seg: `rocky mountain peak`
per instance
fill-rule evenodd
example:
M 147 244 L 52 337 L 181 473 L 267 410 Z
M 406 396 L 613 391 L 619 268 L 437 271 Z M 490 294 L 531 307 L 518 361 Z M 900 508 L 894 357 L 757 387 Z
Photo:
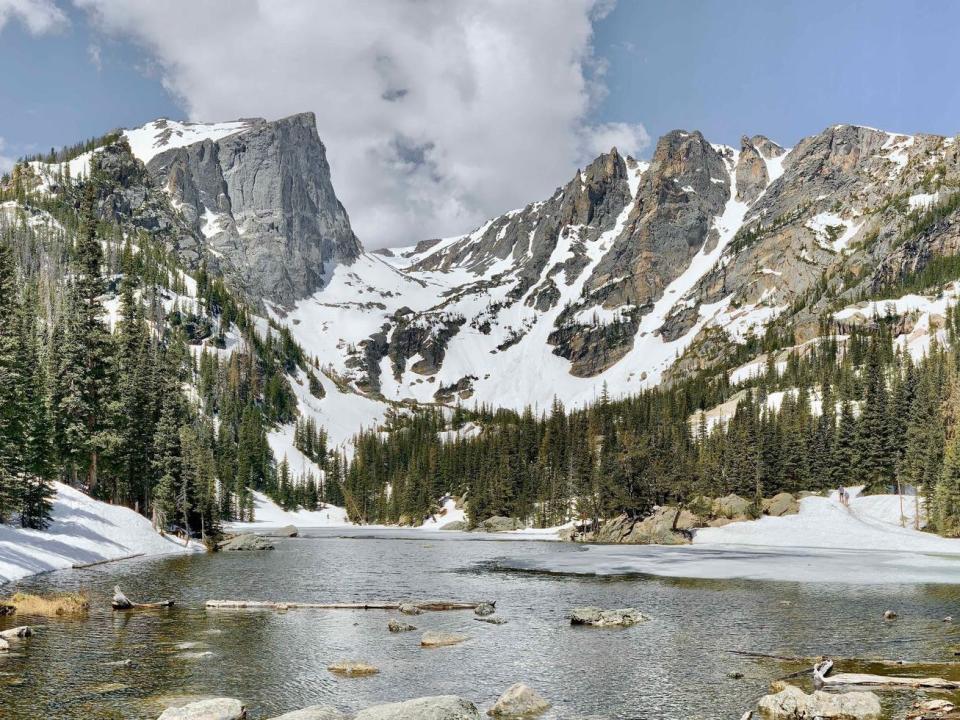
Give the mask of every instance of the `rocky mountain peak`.
M 351 229 L 347 214 L 334 192 L 324 146 L 317 133 L 315 114 L 307 111 L 271 122 L 259 118 L 208 125 L 159 120 L 127 133 L 135 153 L 144 161 L 156 185 L 164 187 L 175 207 L 206 242 L 208 261 L 251 299 L 288 307 L 324 286 L 324 277 L 337 263 L 353 263 L 363 250 Z

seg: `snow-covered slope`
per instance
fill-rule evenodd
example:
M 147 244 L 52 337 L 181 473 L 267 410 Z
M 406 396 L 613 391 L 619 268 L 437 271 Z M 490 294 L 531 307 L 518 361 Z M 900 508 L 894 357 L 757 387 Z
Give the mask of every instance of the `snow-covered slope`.
M 56 483 L 56 496 L 53 504 L 53 523 L 44 531 L 26 530 L 0 524 L 0 584 L 38 573 L 138 554 L 153 555 L 202 551 L 202 545 L 194 542 L 187 549 L 180 543 L 160 535 L 153 529 L 149 520 L 129 509 L 100 502 L 66 485 Z

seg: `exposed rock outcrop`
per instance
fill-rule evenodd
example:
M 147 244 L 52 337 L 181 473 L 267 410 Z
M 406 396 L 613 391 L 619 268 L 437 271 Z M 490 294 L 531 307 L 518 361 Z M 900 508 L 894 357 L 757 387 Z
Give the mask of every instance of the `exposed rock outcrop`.
M 596 607 L 581 607 L 571 611 L 570 620 L 572 625 L 585 625 L 597 627 L 628 627 L 651 619 L 636 608 L 627 608 L 607 610 Z
M 498 699 L 494 705 L 487 713 L 490 717 L 512 720 L 523 718 L 530 718 L 541 714 L 550 708 L 551 704 L 530 687 L 522 683 L 516 683 L 506 690 Z
M 823 691 L 816 691 L 808 695 L 795 686 L 789 685 L 777 693 L 764 696 L 759 700 L 757 708 L 760 717 L 770 720 L 877 720 L 881 717 L 881 708 L 878 696 L 871 692 L 828 693 Z
M 420 698 L 406 701 L 375 706 L 363 710 L 357 714 L 354 720 L 481 720 L 481 716 L 475 705 L 467 700 L 454 696 L 437 696 Z
M 241 701 L 230 698 L 213 698 L 190 703 L 179 707 L 167 708 L 160 716 L 158 720 L 246 720 L 247 716 L 246 709 Z

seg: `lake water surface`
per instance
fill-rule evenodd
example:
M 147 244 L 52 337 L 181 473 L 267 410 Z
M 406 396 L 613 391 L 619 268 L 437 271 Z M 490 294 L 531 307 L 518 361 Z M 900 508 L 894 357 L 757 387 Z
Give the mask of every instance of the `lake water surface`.
M 39 632 L 0 660 L 0 717 L 5 719 L 156 718 L 172 697 L 222 695 L 243 699 L 255 720 L 321 702 L 352 711 L 376 703 L 437 694 L 458 694 L 486 708 L 513 682 L 525 681 L 555 704 L 545 718 L 689 719 L 739 718 L 776 678 L 803 669 L 802 665 L 740 657 L 727 651 L 743 650 L 782 654 L 954 660 L 950 647 L 960 643 L 960 625 L 942 622 L 944 616 L 960 617 L 960 585 L 892 582 L 861 584 L 718 579 L 696 580 L 638 575 L 583 576 L 530 571 L 577 565 L 581 547 L 526 540 L 479 539 L 464 535 L 317 530 L 302 538 L 278 540 L 276 551 L 137 560 L 29 578 L 3 590 L 86 590 L 94 606 L 84 619 L 35 620 Z M 203 602 L 215 598 L 335 602 L 392 601 L 407 599 L 497 600 L 498 614 L 510 621 L 501 627 L 477 622 L 469 611 L 436 612 L 408 619 L 419 631 L 390 635 L 386 623 L 397 614 L 385 611 L 206 611 Z M 584 605 L 640 608 L 654 619 L 629 629 L 572 628 L 565 617 L 571 608 Z M 108 606 L 114 583 L 135 599 L 176 598 L 176 609 L 114 614 Z M 326 665 L 344 659 L 364 660 L 381 668 L 379 676 L 355 679 L 334 677 Z M 419 648 L 420 632 L 446 629 L 471 636 L 463 645 L 431 650 Z M 898 717 L 915 696 L 895 693 L 884 698 L 890 717 Z M 645 548 L 640 551 L 669 560 L 669 549 Z M 895 623 L 880 619 L 887 607 L 901 614 Z M 24 623 L 22 618 L 0 618 L 0 629 Z M 131 668 L 110 665 L 127 658 L 137 663 Z M 740 549 L 739 562 L 756 551 Z M 822 554 L 809 562 L 830 562 Z

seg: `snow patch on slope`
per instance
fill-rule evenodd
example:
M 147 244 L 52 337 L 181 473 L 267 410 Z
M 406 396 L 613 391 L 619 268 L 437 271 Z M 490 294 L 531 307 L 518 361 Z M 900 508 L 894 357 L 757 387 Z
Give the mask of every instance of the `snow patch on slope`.
M 169 149 L 182 147 L 206 140 L 216 141 L 250 127 L 250 123 L 241 121 L 208 124 L 183 122 L 166 119 L 158 119 L 139 128 L 123 131 L 134 155 L 146 165 L 156 155 Z
M 201 551 L 203 545 L 192 541 L 188 550 L 180 543 L 158 534 L 145 517 L 125 507 L 110 505 L 94 499 L 73 488 L 60 483 L 54 483 L 56 494 L 53 503 L 52 524 L 44 531 L 20 529 L 0 524 L 0 584 L 38 573 L 69 568 L 75 565 L 120 558 L 136 554 L 155 555 Z

